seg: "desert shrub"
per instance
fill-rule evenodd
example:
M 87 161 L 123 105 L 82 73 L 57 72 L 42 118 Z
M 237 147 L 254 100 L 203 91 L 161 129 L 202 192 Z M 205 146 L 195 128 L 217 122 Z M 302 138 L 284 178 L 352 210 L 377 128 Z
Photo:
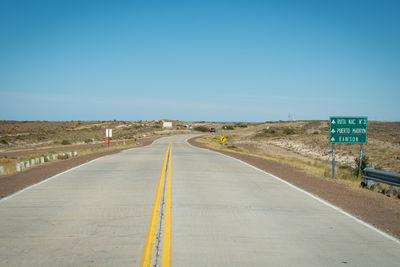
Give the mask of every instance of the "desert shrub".
M 365 155 L 363 155 L 361 161 L 361 171 L 362 173 L 365 168 L 368 168 L 369 164 L 369 157 Z M 360 160 L 358 156 L 356 159 L 355 157 L 355 164 L 354 175 L 358 176 L 359 164 Z
M 339 169 L 346 170 L 352 170 L 353 168 L 349 166 L 345 165 L 339 165 Z
M 266 134 L 275 134 L 276 133 L 275 129 L 269 128 L 270 129 L 265 129 L 262 131 Z
M 65 160 L 69 158 L 69 155 L 66 153 L 62 153 L 64 154 L 60 154 L 56 157 L 61 160 Z
M 264 129 L 256 134 L 255 137 L 260 138 L 266 138 L 276 136 L 278 134 L 276 130 L 273 128 L 268 128 Z
M 383 167 L 381 165 L 377 165 L 373 167 L 375 168 L 373 169 L 379 170 L 383 170 Z
M 283 133 L 286 135 L 292 135 L 296 133 L 294 129 L 290 127 L 286 127 L 283 129 Z
M 359 179 L 358 178 L 355 174 L 354 176 L 354 172 L 353 168 L 349 167 L 345 168 L 339 168 L 336 172 L 336 178 L 343 180 L 351 180 L 355 181 Z
M 8 143 L 5 139 L 1 139 L 3 140 L 0 140 L 0 144 L 3 144 L 8 145 Z
M 47 137 L 42 135 L 38 136 L 37 139 L 39 141 L 48 139 L 47 138 Z
M 66 140 L 62 140 L 61 144 L 64 145 L 70 145 L 71 144 L 70 141 Z
M 232 126 L 223 126 L 222 128 L 226 130 L 234 130 L 234 127 Z
M 239 124 L 235 124 L 235 127 L 243 128 L 247 128 L 249 126 L 245 124 L 237 123 Z
M 198 126 L 194 128 L 195 131 L 206 132 L 210 131 L 208 130 L 210 129 L 204 126 Z

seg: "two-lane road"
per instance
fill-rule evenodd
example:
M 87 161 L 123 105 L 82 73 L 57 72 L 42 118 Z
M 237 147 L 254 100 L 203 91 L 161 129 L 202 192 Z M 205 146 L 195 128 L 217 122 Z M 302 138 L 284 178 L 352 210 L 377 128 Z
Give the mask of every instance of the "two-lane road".
M 189 136 L 176 136 L 158 140 L 150 146 L 133 149 L 99 159 L 60 175 L 0 202 L 0 266 L 138 266 L 142 258 L 163 161 L 170 140 L 173 139 L 171 154 L 172 163 L 171 266 L 395 266 L 400 263 L 400 242 L 390 238 L 272 176 L 239 161 L 211 151 L 192 147 L 185 141 Z

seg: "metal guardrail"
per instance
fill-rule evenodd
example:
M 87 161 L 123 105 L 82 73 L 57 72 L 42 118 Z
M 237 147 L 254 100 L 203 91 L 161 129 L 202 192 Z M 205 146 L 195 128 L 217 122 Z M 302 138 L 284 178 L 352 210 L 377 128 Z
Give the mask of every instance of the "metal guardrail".
M 396 186 L 400 186 L 400 174 L 377 170 L 370 168 L 366 168 L 362 171 L 364 172 L 363 178 L 365 179 L 388 184 Z

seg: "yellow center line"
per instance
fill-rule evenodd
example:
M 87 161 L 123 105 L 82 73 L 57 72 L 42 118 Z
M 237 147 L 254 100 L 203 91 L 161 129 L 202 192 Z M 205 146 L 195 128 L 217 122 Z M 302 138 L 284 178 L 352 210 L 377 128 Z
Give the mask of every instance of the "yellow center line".
M 172 157 L 172 148 L 171 146 L 170 151 L 168 165 L 167 189 L 166 191 L 165 212 L 165 218 L 164 235 L 162 255 L 162 267 L 167 267 L 171 266 L 171 203 L 172 177 L 171 173 Z
M 170 172 L 171 160 L 171 153 L 172 141 L 171 141 L 166 151 L 161 171 L 160 178 L 157 188 L 155 200 L 152 213 L 149 229 L 144 249 L 140 266 L 143 267 L 148 267 L 152 266 L 153 256 L 155 246 L 160 214 L 162 193 L 165 181 L 165 177 L 167 165 L 167 161 L 168 163 L 168 180 L 170 183 L 171 170 Z M 167 189 L 167 198 L 169 193 L 171 189 Z M 171 206 L 170 201 L 167 201 Z M 165 236 L 163 241 L 166 241 Z M 169 231 L 169 238 L 171 235 Z M 169 230 L 170 228 L 170 222 L 169 224 Z M 169 264 L 164 266 L 170 266 Z M 168 161 L 168 156 L 170 160 Z M 163 260 L 164 262 L 164 258 L 162 256 Z M 170 251 L 168 254 L 170 255 Z M 170 217 L 170 211 L 169 214 Z

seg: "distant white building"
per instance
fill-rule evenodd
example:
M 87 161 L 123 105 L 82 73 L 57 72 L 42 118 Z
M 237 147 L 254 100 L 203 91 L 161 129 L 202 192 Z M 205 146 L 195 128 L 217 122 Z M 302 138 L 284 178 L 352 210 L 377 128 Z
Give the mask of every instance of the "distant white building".
M 163 122 L 163 127 L 166 128 L 172 128 L 172 122 Z

